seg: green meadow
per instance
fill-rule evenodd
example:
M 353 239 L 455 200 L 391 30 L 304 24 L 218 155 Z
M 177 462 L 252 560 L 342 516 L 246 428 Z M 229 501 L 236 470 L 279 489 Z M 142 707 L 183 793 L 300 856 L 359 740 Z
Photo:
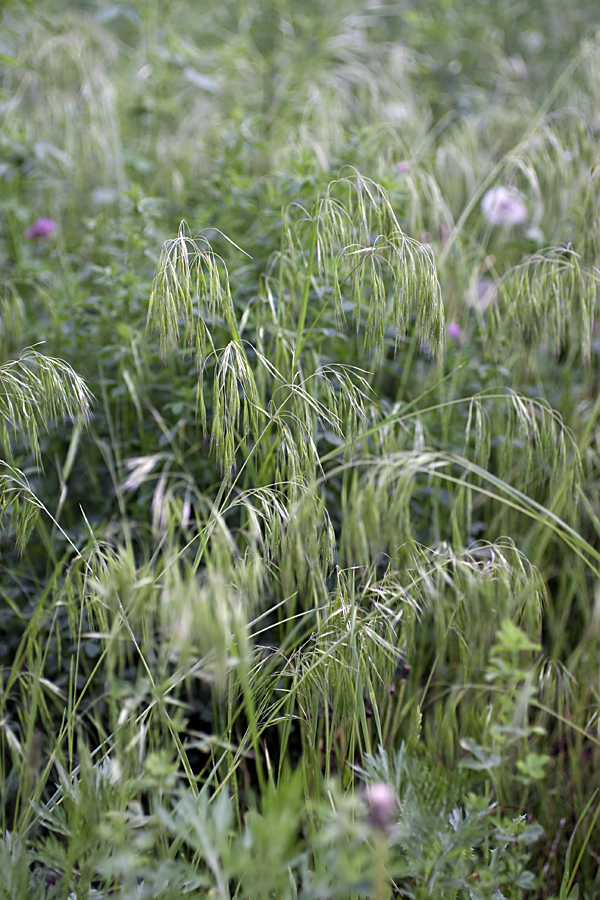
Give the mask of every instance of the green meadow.
M 600 22 L 597 0 L 388 0 L 231 0 L 218 4 L 201 0 L 3 0 L 0 11 L 0 900 L 393 900 L 594 900 L 600 893 Z

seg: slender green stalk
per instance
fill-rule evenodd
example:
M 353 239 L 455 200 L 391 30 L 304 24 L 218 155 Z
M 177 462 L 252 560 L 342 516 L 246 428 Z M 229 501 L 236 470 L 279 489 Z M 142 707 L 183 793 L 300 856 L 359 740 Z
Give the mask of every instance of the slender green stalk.
M 298 317 L 294 350 L 292 362 L 292 379 L 296 370 L 302 350 L 305 324 L 308 308 L 317 242 L 318 222 L 318 214 L 315 213 L 312 223 L 310 234 L 310 241 L 304 281 L 303 292 Z

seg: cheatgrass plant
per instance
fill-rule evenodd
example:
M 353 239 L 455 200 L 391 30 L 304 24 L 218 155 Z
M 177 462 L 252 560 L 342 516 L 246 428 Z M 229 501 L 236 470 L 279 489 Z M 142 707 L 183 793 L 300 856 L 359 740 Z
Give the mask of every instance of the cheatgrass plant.
M 549 1 L 520 8 L 428 0 L 419 10 L 343 0 L 329 5 L 237 0 L 229 4 L 150 3 L 34 6 L 16 1 L 3 10 L 0 128 L 0 510 L 0 897 L 273 897 L 592 898 L 598 894 L 598 592 L 600 523 L 597 252 L 599 50 L 594 3 Z
M 33 347 L 22 352 L 18 359 L 6 362 L 0 369 L 0 431 L 5 458 L 0 461 L 1 468 L 0 510 L 15 538 L 17 549 L 23 550 L 33 530 L 38 511 L 45 508 L 30 486 L 26 475 L 14 466 L 15 439 L 25 443 L 37 466 L 41 465 L 40 440 L 40 429 L 61 420 L 70 419 L 77 428 L 86 427 L 91 411 L 91 395 L 84 381 L 62 360 L 45 356 Z

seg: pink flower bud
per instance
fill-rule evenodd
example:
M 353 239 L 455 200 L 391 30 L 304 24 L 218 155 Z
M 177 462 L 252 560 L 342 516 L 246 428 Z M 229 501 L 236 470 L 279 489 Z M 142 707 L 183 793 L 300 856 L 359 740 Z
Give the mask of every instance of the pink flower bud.
M 481 207 L 483 214 L 490 224 L 514 226 L 524 223 L 528 217 L 528 212 L 522 196 L 516 189 L 499 186 L 488 190 L 481 200 Z
M 459 324 L 455 322 L 450 322 L 447 327 L 447 337 L 455 343 L 459 343 L 462 333 L 461 328 Z
M 368 819 L 371 825 L 376 828 L 383 831 L 388 830 L 395 820 L 397 812 L 397 798 L 391 786 L 382 782 L 368 785 L 365 791 L 365 798 L 368 808 Z
M 30 228 L 26 230 L 24 235 L 27 239 L 34 240 L 38 239 L 48 241 L 51 235 L 57 230 L 57 226 L 53 219 L 43 217 L 37 219 Z

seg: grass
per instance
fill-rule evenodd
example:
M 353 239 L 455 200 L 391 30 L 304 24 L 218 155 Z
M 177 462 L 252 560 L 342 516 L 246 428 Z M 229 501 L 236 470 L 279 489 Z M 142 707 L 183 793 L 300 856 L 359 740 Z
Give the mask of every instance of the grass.
M 33 4 L 17 1 L 4 5 L 0 91 L 0 408 L 2 459 L 0 486 L 0 898 L 377 898 L 593 898 L 598 894 L 600 473 L 598 375 L 598 44 L 594 3 L 545 1 L 534 8 L 429 0 L 420 6 L 237 0 L 231 3 Z M 511 225 L 488 213 L 498 187 L 518 206 Z M 40 217 L 56 225 L 45 236 L 24 237 Z

